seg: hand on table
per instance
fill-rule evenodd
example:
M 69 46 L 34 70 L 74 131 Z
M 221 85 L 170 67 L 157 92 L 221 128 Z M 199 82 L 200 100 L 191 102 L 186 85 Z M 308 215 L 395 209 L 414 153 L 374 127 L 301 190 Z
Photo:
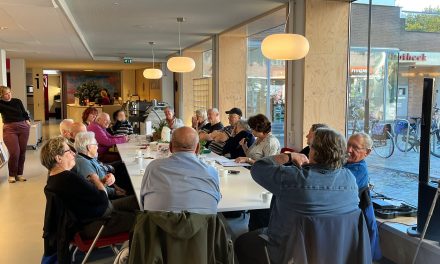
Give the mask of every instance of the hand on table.
M 254 162 L 252 162 L 253 160 L 247 157 L 239 157 L 235 159 L 235 162 L 240 163 L 247 163 L 251 164 Z

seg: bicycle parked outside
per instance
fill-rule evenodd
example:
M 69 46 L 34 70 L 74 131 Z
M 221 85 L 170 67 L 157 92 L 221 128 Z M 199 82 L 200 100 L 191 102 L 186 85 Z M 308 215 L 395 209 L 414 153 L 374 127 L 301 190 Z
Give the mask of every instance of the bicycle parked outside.
M 420 147 L 420 133 L 421 117 L 409 117 L 414 122 L 410 122 L 404 119 L 396 120 L 394 127 L 395 135 L 395 140 L 396 146 L 399 150 L 403 152 L 407 152 L 411 150 L 418 152 Z M 434 109 L 435 111 L 432 120 L 431 124 L 430 141 L 430 153 L 436 157 L 440 158 L 440 122 L 439 124 L 440 116 L 440 108 L 435 107 Z
M 377 119 L 371 119 L 371 128 L 369 134 L 373 142 L 373 151 L 379 156 L 383 158 L 389 158 L 394 152 L 394 138 L 391 129 L 391 125 L 386 123 L 382 123 Z M 356 114 L 356 111 L 352 111 L 353 126 L 352 127 L 352 134 L 357 132 L 361 132 L 360 124 L 359 119 L 359 115 Z

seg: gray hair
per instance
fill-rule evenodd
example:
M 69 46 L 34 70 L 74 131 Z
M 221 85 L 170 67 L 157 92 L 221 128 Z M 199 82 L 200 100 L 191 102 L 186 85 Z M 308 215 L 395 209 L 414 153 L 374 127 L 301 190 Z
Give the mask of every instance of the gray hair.
M 199 109 L 195 111 L 196 116 L 200 116 L 201 117 L 205 120 L 207 119 L 207 111 L 204 109 Z
M 242 119 L 238 120 L 236 124 L 235 125 L 235 126 L 244 130 L 250 130 L 250 128 L 247 121 Z
M 71 128 L 71 126 L 74 122 L 74 120 L 72 119 L 65 119 L 60 122 L 59 127 L 61 135 L 63 135 L 63 131 L 67 131 L 70 132 Z
M 314 123 L 316 124 L 312 124 L 311 129 L 312 132 L 315 132 L 317 129 L 322 128 L 329 128 L 329 126 L 325 124 L 321 123 Z
M 315 131 L 314 139 L 311 145 L 315 153 L 313 157 L 314 161 L 318 164 L 320 164 L 327 168 L 332 169 L 338 169 L 342 167 L 346 162 L 347 158 L 347 146 L 345 138 L 338 132 L 332 129 L 328 128 L 320 128 Z
M 364 149 L 371 150 L 373 146 L 373 141 L 369 135 L 367 133 L 363 132 L 358 132 L 351 135 L 350 138 L 359 137 L 363 138 Z
M 75 148 L 78 153 L 87 154 L 88 150 L 88 145 L 95 144 L 97 144 L 97 142 L 95 138 L 95 133 L 93 132 L 81 132 L 76 135 L 75 140 L 74 146 Z
M 166 111 L 164 110 L 168 109 L 172 112 L 175 113 L 174 107 L 170 106 L 166 106 L 163 111 Z
M 216 108 L 210 108 L 212 109 L 208 109 L 208 111 L 211 111 L 218 114 L 219 112 L 220 111 Z

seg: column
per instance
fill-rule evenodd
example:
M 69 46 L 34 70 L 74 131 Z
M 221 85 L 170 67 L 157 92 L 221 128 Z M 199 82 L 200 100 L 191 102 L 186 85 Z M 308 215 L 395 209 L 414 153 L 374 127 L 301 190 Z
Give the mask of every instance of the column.
M 6 60 L 6 52 L 4 49 L 0 49 L 0 85 L 7 86 L 7 77 Z
M 11 86 L 13 97 L 20 99 L 25 107 L 26 109 L 27 104 L 27 100 L 26 77 L 26 71 L 25 60 L 23 59 L 11 59 L 10 62 L 10 72 Z
M 43 123 L 45 122 L 44 103 L 44 94 L 43 73 L 43 69 L 41 68 L 33 68 L 32 71 L 33 82 L 34 98 L 34 120 L 39 120 Z

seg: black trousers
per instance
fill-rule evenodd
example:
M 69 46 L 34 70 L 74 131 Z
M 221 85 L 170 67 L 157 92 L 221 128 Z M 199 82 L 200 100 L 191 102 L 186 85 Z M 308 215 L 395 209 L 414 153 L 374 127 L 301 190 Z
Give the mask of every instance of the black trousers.
M 109 163 L 109 165 L 113 166 L 115 170 L 114 174 L 115 178 L 115 184 L 119 187 L 125 190 L 127 195 L 130 195 L 134 194 L 134 190 L 132 186 L 131 180 L 130 180 L 128 172 L 124 163 L 125 162 L 119 161 L 114 161 L 116 162 Z
M 246 233 L 237 238 L 234 245 L 235 251 L 239 264 L 268 264 L 267 259 L 265 252 L 265 247 L 266 243 L 265 240 L 258 236 L 261 234 L 261 229 Z
M 103 237 L 114 235 L 123 232 L 130 232 L 133 226 L 135 221 L 136 213 L 139 209 L 139 205 L 135 196 L 131 195 L 126 197 L 120 198 L 116 200 L 111 201 L 113 209 L 110 215 L 111 219 L 106 224 L 101 235 Z M 84 226 L 80 232 L 81 237 L 84 239 L 91 239 L 95 237 L 104 221 L 98 220 Z

